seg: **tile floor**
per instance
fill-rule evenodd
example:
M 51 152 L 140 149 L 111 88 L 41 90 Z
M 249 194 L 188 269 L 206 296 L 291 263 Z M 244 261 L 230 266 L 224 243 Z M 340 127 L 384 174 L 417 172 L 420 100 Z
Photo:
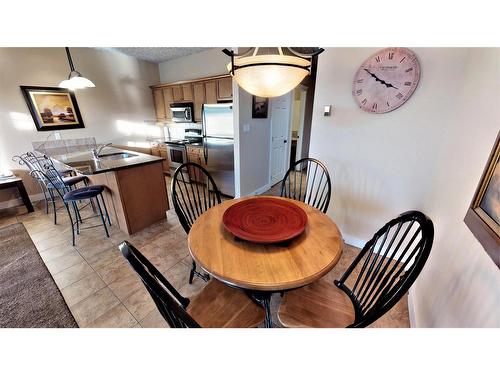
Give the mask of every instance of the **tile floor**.
M 26 214 L 24 207 L 8 209 L 0 211 L 0 227 L 19 222 L 23 223 L 62 293 L 71 311 L 80 327 L 142 327 L 146 328 L 167 327 L 148 293 L 137 276 L 121 255 L 117 247 L 122 240 L 127 240 L 136 246 L 159 269 L 181 294 L 187 297 L 193 296 L 203 288 L 204 282 L 197 277 L 190 286 L 188 281 L 191 259 L 187 249 L 187 238 L 173 210 L 168 211 L 167 218 L 136 234 L 129 236 L 122 232 L 115 226 L 110 227 L 110 238 L 106 238 L 102 228 L 84 230 L 77 238 L 76 246 L 71 246 L 71 236 L 67 217 L 64 211 L 59 210 L 58 224 L 54 226 L 52 213 L 46 215 L 40 201 L 34 213 Z M 407 299 L 403 298 L 391 311 L 372 325 L 376 327 L 409 327 Z M 339 277 L 356 255 L 357 249 L 346 245 L 340 262 L 326 277 L 332 280 Z M 274 321 L 277 322 L 276 312 L 280 299 L 279 295 L 274 295 L 272 302 Z M 278 191 L 276 186 L 267 193 L 277 195 Z

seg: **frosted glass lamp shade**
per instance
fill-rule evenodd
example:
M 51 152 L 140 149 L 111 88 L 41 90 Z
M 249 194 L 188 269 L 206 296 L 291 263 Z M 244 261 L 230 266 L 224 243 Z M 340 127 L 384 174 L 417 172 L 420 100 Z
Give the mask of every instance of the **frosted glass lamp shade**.
M 261 97 L 275 97 L 283 95 L 295 88 L 309 73 L 310 61 L 299 57 L 283 55 L 260 55 L 247 57 L 235 58 L 233 75 L 238 84 L 246 91 L 253 95 Z M 231 62 L 227 67 L 228 71 L 231 72 Z
M 86 88 L 95 87 L 94 83 L 77 72 L 71 72 L 69 78 L 60 82 L 58 87 L 65 88 L 71 90 L 81 89 Z
M 64 79 L 61 83 L 60 81 L 59 87 L 69 89 L 71 90 L 80 89 L 91 87 L 95 87 L 95 85 L 89 80 L 83 77 L 73 77 L 73 78 L 65 80 Z

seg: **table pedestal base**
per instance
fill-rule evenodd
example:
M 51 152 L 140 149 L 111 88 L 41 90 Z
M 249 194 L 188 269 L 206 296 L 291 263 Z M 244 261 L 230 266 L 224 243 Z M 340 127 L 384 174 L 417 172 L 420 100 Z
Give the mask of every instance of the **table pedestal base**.
M 273 325 L 271 313 L 270 304 L 272 293 L 273 292 L 256 291 L 252 291 L 250 292 L 249 293 L 251 298 L 264 307 L 265 311 L 265 328 L 273 328 Z

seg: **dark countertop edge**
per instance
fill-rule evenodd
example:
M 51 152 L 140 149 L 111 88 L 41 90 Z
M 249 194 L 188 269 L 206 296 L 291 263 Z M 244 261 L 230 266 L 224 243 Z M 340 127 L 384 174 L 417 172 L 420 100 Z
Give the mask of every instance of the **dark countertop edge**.
M 126 149 L 123 149 L 113 146 L 111 147 L 120 152 L 124 152 L 134 154 L 141 159 L 146 158 L 146 160 L 139 160 L 132 164 L 127 164 L 119 166 L 114 166 L 94 171 L 91 173 L 80 170 L 78 166 L 74 166 L 70 164 L 68 164 L 63 160 L 58 159 L 57 156 L 53 157 L 58 163 L 65 166 L 70 169 L 72 169 L 82 175 L 89 176 L 130 168 L 132 168 L 153 163 L 162 162 L 167 159 L 163 157 L 149 154 L 145 154 L 140 152 Z
M 167 159 L 163 158 L 162 158 L 157 160 L 152 160 L 141 162 L 136 164 L 120 166 L 121 167 L 115 167 L 105 170 L 100 170 L 93 173 L 84 173 L 78 170 L 78 169 L 79 168 L 67 166 L 73 169 L 79 173 L 86 176 L 90 176 L 104 173 L 117 171 L 120 170 L 138 167 L 149 164 L 155 163 L 162 162 Z

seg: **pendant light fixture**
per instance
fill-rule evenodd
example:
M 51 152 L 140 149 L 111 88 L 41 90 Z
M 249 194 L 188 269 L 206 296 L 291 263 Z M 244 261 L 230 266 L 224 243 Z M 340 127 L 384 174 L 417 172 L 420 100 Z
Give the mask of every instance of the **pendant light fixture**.
M 232 51 L 227 49 L 222 50 L 225 54 L 231 57 L 231 61 L 227 66 L 228 71 L 242 88 L 251 94 L 261 97 L 275 97 L 283 95 L 296 87 L 311 71 L 311 62 L 313 57 L 318 55 L 325 50 L 321 48 L 310 54 L 304 54 L 296 51 L 289 47 L 277 47 L 265 48 L 253 47 L 240 54 L 236 54 Z
M 67 79 L 60 82 L 59 87 L 64 88 L 71 90 L 81 89 L 84 88 L 95 87 L 94 83 L 88 79 L 82 76 L 82 74 L 75 69 L 70 52 L 68 47 L 65 47 L 65 49 L 67 56 L 70 68 L 70 72 Z

